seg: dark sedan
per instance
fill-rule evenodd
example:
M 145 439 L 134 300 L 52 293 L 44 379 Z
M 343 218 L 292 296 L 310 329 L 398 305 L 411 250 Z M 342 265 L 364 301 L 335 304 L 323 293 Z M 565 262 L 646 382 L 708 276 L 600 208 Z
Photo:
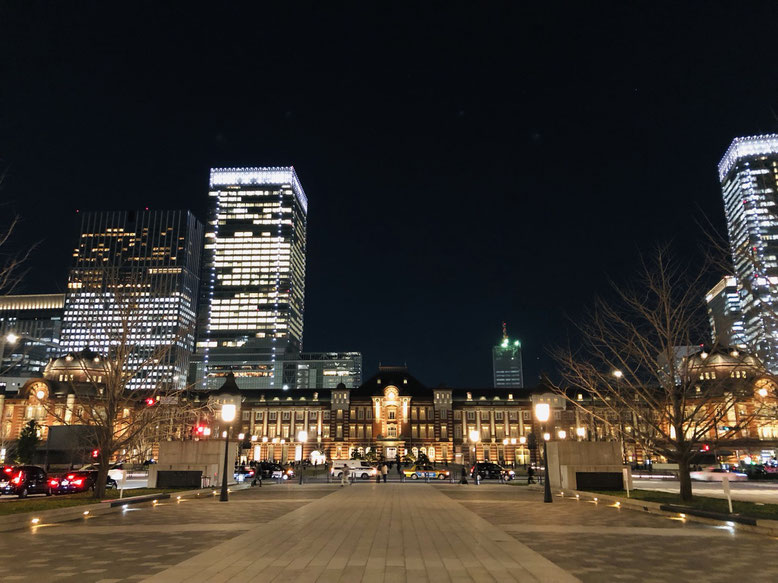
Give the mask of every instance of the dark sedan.
M 49 486 L 54 494 L 67 494 L 81 492 L 89 490 L 94 490 L 98 475 L 98 471 L 75 471 L 49 478 Z M 109 476 L 107 479 L 107 488 L 117 488 L 117 482 Z
M 24 498 L 31 494 L 40 494 L 51 495 L 52 491 L 48 483 L 46 471 L 41 468 L 36 466 L 22 465 L 20 466 L 4 467 L 0 479 L 0 494 L 15 495 L 20 498 Z
M 502 476 L 503 479 L 508 480 L 514 479 L 515 475 L 514 471 L 505 468 L 493 462 L 480 462 L 473 465 L 470 472 L 473 479 L 477 475 L 482 479 L 490 478 L 494 479 L 498 479 Z

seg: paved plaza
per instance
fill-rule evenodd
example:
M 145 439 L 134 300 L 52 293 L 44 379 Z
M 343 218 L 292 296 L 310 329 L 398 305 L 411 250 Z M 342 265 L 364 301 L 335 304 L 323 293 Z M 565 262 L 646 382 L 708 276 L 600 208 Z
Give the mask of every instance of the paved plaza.
M 3 567 L 2 581 L 154 582 L 229 581 L 571 581 L 727 581 L 757 568 L 760 580 L 778 580 L 778 568 L 767 558 L 778 552 L 777 539 L 661 517 L 601 504 L 556 498 L 553 504 L 542 504 L 542 493 L 515 485 L 377 484 L 371 482 L 342 487 L 335 485 L 273 485 L 234 493 L 228 504 L 212 498 L 142 505 L 127 511 L 64 523 L 29 527 L 0 535 L 0 557 Z

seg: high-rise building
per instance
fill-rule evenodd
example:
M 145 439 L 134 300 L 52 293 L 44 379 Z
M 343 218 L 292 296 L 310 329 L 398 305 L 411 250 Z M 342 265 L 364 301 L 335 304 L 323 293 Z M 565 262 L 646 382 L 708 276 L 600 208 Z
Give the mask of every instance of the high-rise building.
M 706 295 L 706 301 L 711 330 L 712 342 L 725 346 L 736 346 L 745 347 L 744 329 L 740 299 L 736 278 L 732 276 L 724 276 Z
M 503 322 L 503 336 L 500 344 L 494 346 L 492 351 L 493 369 L 493 380 L 495 388 L 512 388 L 523 387 L 524 381 L 523 377 L 522 362 L 521 344 L 519 340 L 512 340 L 508 337 L 506 324 Z
M 180 387 L 185 385 L 189 359 L 194 348 L 197 300 L 204 226 L 188 211 L 127 211 L 89 212 L 83 214 L 79 239 L 73 253 L 73 266 L 69 274 L 62 330 L 61 344 L 64 350 L 79 351 L 87 347 L 99 353 L 109 354 L 118 345 L 133 346 L 130 366 L 137 365 L 139 371 L 129 384 L 129 388 L 151 388 L 163 383 Z M 162 362 L 141 366 L 150 356 L 164 351 Z
M 320 353 L 302 353 L 296 358 L 284 360 L 284 384 L 290 388 L 305 389 L 335 389 L 341 382 L 348 388 L 359 387 L 362 383 L 362 354 L 358 352 L 324 352 Z
M 211 170 L 209 195 L 213 202 L 206 234 L 203 276 L 203 298 L 198 341 L 198 361 L 193 374 L 204 389 L 222 384 L 224 376 L 231 371 L 238 378 L 255 379 L 248 382 L 280 388 L 283 383 L 283 372 L 277 363 L 288 356 L 297 355 L 302 348 L 306 251 L 307 199 L 293 166 L 264 168 L 217 168 Z
M 0 384 L 4 383 L 10 388 L 21 386 L 28 378 L 40 377 L 50 358 L 58 356 L 65 294 L 32 294 L 30 295 L 10 295 L 0 296 L 0 377 Z
M 745 343 L 751 350 L 755 350 L 770 371 L 778 372 L 778 322 L 776 315 L 775 287 L 778 282 L 778 218 L 775 213 L 778 202 L 778 134 L 772 134 L 735 138 L 717 167 L 721 183 L 731 249 L 743 317 Z

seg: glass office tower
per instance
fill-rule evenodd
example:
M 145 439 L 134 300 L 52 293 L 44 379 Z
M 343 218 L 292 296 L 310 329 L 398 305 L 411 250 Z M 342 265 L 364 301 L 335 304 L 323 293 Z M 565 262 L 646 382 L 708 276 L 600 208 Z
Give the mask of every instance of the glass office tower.
M 776 316 L 776 285 L 778 281 L 778 218 L 775 213 L 778 200 L 778 134 L 734 138 L 718 166 L 719 176 L 721 182 L 731 249 L 743 316 L 745 342 L 749 349 L 755 350 L 770 371 L 778 373 L 778 320 Z
M 713 343 L 717 343 L 724 346 L 736 346 L 746 348 L 740 300 L 736 278 L 732 276 L 724 276 L 706 295 L 706 301 Z
M 30 295 L 10 295 L 0 296 L 0 376 L 6 377 L 10 376 L 24 378 L 30 378 L 41 375 L 50 358 L 58 357 L 60 350 L 59 346 L 65 294 L 32 294 Z
M 138 372 L 129 384 L 129 388 L 155 388 L 162 384 L 184 387 L 190 357 L 194 348 L 196 312 L 204 226 L 188 211 L 130 211 L 88 212 L 83 214 L 79 239 L 73 253 L 73 266 L 69 274 L 62 327 L 61 345 L 64 351 L 79 351 L 85 348 L 107 355 L 117 346 L 131 347 L 130 366 L 137 365 Z M 147 361 L 168 346 L 173 347 L 162 356 L 162 362 L 152 364 Z
M 495 388 L 518 388 L 523 387 L 523 377 L 521 344 L 519 340 L 512 340 L 508 337 L 506 324 L 503 322 L 503 337 L 499 345 L 493 347 L 492 353 L 493 361 L 493 382 Z
M 275 365 L 285 356 L 299 353 L 302 347 L 306 253 L 307 199 L 293 167 L 257 167 L 253 168 L 217 168 L 211 170 L 209 195 L 213 204 L 206 233 L 201 328 L 198 347 L 202 353 L 195 374 L 206 389 L 218 386 L 229 371 L 249 382 L 244 384 L 280 388 L 284 378 L 281 369 Z

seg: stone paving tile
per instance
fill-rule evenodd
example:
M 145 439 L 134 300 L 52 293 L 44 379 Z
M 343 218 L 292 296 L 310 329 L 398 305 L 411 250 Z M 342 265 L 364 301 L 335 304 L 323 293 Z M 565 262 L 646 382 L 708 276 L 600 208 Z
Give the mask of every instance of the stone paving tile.
M 221 503 L 212 498 L 181 502 L 169 501 L 156 505 L 139 505 L 137 510 L 113 513 L 44 527 L 30 528 L 4 533 L 0 538 L 0 554 L 3 572 L 0 581 L 76 581 L 80 583 L 93 583 L 99 581 L 137 581 L 241 534 L 247 528 L 252 528 L 277 518 L 333 491 L 333 489 L 308 490 L 304 493 L 292 489 L 264 487 L 233 493 L 229 503 Z M 203 524 L 202 531 L 176 531 L 177 525 Z M 236 530 L 208 530 L 208 524 L 236 524 Z M 133 533 L 128 527 L 149 527 L 138 533 Z M 89 529 L 100 526 L 92 534 Z
M 778 566 L 765 559 L 778 553 L 778 539 L 729 530 L 694 522 L 674 520 L 637 511 L 555 497 L 553 504 L 542 504 L 542 494 L 512 487 L 464 488 L 455 489 L 440 488 L 442 492 L 490 522 L 504 527 L 509 534 L 586 583 L 598 583 L 604 581 L 646 582 L 691 581 L 730 582 L 750 573 L 759 581 L 778 581 Z M 618 529 L 618 534 L 608 534 L 608 528 Z

